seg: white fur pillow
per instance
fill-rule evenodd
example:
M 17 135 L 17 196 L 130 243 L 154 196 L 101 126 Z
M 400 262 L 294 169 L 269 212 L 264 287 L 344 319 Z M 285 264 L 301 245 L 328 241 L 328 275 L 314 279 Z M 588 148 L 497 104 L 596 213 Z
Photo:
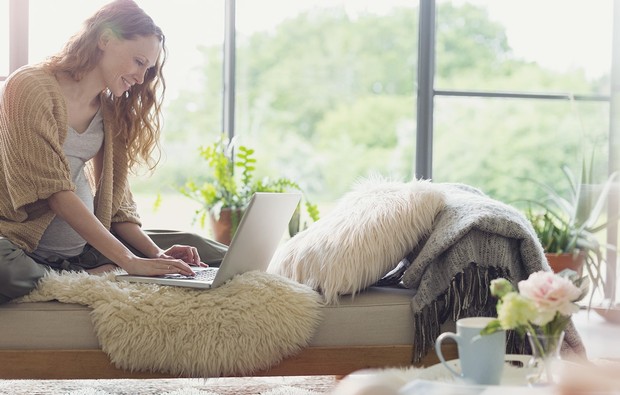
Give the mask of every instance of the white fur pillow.
M 358 182 L 353 189 L 342 197 L 334 209 L 304 231 L 299 233 L 279 248 L 268 270 L 307 285 L 323 293 L 328 303 L 336 302 L 340 294 L 354 294 L 373 284 L 389 271 L 431 231 L 435 217 L 445 204 L 445 197 L 437 186 L 426 180 L 416 180 L 405 183 L 376 178 L 368 178 Z

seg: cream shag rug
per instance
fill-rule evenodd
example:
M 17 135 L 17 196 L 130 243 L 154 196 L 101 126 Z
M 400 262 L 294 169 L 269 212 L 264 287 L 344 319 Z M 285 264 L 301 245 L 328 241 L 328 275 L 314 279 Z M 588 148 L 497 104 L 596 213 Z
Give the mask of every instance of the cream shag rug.
M 84 273 L 51 273 L 41 281 L 37 289 L 19 302 L 35 302 L 57 300 L 67 303 L 77 303 L 91 307 L 94 327 L 103 351 L 108 354 L 116 367 L 132 371 L 150 371 L 188 377 L 216 377 L 226 375 L 249 375 L 256 371 L 266 369 L 298 351 L 307 345 L 320 321 L 322 297 L 308 287 L 277 275 L 260 272 L 251 272 L 239 275 L 223 286 L 208 291 L 148 284 L 139 284 L 115 281 L 116 272 L 95 276 Z
M 189 379 L 140 379 L 118 380 L 0 380 L 0 395 L 10 395 L 33 394 L 44 395 L 48 394 L 81 395 L 149 395 L 153 394 L 170 395 L 317 395 L 330 393 L 337 384 L 335 376 L 294 376 L 292 377 L 267 377 L 233 378 Z

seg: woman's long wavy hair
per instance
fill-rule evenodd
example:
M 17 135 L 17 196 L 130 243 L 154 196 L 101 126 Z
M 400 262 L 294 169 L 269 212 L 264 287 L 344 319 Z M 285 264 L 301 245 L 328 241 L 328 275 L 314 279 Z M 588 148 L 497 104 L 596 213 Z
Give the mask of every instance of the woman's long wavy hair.
M 103 92 L 103 98 L 112 103 L 115 115 L 113 125 L 117 133 L 125 136 L 127 147 L 129 166 L 132 170 L 138 165 L 144 164 L 152 171 L 160 159 L 159 135 L 162 122 L 161 107 L 165 90 L 165 82 L 162 72 L 167 53 L 163 32 L 144 11 L 132 0 L 116 0 L 104 6 L 84 22 L 81 30 L 69 39 L 61 51 L 45 61 L 45 67 L 53 73 L 65 72 L 78 82 L 85 74 L 95 68 L 102 54 L 98 46 L 98 40 L 103 33 L 110 29 L 119 39 L 131 40 L 141 36 L 157 36 L 162 44 L 162 51 L 155 65 L 147 70 L 142 84 L 135 84 L 120 97 L 116 97 L 109 91 Z

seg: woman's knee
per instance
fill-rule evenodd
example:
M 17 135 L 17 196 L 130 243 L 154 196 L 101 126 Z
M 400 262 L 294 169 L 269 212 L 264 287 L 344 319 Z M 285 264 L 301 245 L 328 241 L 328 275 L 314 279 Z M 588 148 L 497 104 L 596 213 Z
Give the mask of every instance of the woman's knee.
M 224 257 L 228 249 L 226 245 L 210 239 L 207 239 L 195 233 L 186 233 L 187 240 L 184 244 L 193 246 L 197 248 L 201 258 L 205 262 L 209 262 L 212 264 L 218 264 Z
M 4 238 L 0 238 L 0 303 L 4 303 L 16 298 L 27 294 L 35 288 L 39 280 L 47 273 L 47 269 L 42 265 L 38 264 L 23 251 Z
M 196 233 L 176 231 L 155 230 L 153 231 L 145 231 L 161 249 L 166 249 L 176 244 L 187 245 L 193 246 L 197 248 L 201 258 L 205 262 L 217 265 L 223 258 L 228 248 L 227 246 L 210 239 L 205 238 Z

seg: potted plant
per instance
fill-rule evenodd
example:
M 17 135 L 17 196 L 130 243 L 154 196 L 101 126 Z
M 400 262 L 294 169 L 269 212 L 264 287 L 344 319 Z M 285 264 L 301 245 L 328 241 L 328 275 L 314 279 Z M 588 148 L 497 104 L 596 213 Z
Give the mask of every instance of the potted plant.
M 592 171 L 593 156 L 588 167 L 584 159 L 579 176 L 575 175 L 567 165 L 561 167 L 568 186 L 568 194 L 563 194 L 547 184 L 535 180 L 529 179 L 545 191 L 545 196 L 542 200 L 524 199 L 528 204 L 525 212 L 541 242 L 551 267 L 558 273 L 567 268 L 581 273 L 583 266 L 590 278 L 593 291 L 604 284 L 602 267 L 604 263 L 607 248 L 615 248 L 601 243 L 597 234 L 607 227 L 608 221 L 617 221 L 619 218 L 604 218 L 603 214 L 612 188 L 617 181 L 618 173 L 613 173 L 601 184 L 594 185 Z
M 300 186 L 295 182 L 287 178 L 282 177 L 274 179 L 266 177 L 262 179 L 254 179 L 256 159 L 254 157 L 254 150 L 243 145 L 235 146 L 235 139 L 229 140 L 225 135 L 221 135 L 216 141 L 209 145 L 199 148 L 200 156 L 206 160 L 211 172 L 206 181 L 198 182 L 190 179 L 179 189 L 182 194 L 201 204 L 200 208 L 196 212 L 195 218 L 203 228 L 208 216 L 210 220 L 215 240 L 225 244 L 229 244 L 246 207 L 255 192 L 279 192 L 296 191 L 303 192 Z M 299 206 L 289 225 L 289 232 L 292 236 L 308 224 L 301 225 Z M 319 217 L 318 207 L 307 200 L 304 194 L 304 204 L 309 218 L 313 221 L 317 221 Z

